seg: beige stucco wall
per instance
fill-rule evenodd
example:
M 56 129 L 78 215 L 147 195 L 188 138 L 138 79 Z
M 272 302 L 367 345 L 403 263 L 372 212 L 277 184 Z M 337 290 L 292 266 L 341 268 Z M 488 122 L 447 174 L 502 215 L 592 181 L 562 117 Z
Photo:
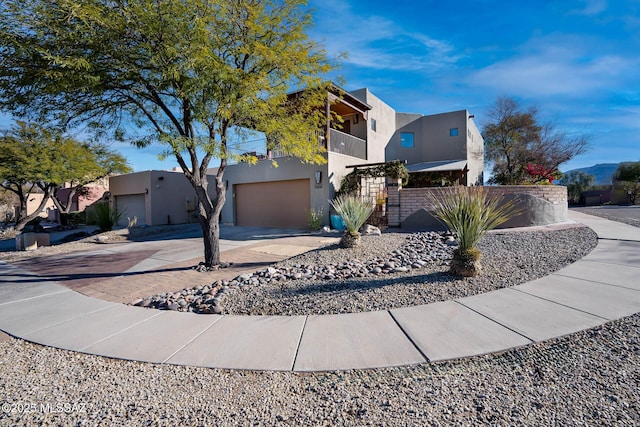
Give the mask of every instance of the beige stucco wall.
M 367 88 L 351 91 L 350 93 L 368 104 L 373 108 L 368 113 L 368 119 L 366 124 L 367 138 L 367 160 L 364 162 L 360 161 L 360 163 L 376 163 L 385 161 L 385 147 L 395 132 L 396 128 L 396 114 L 395 110 L 371 93 Z M 371 130 L 371 120 L 376 120 L 376 131 Z
M 310 197 L 311 209 L 318 210 L 322 208 L 328 224 L 328 203 L 330 191 L 329 174 L 327 164 L 319 165 L 306 164 L 297 159 L 289 157 L 275 159 L 279 167 L 274 166 L 272 160 L 262 160 L 253 166 L 243 163 L 228 166 L 224 173 L 223 179 L 226 184 L 226 202 L 222 211 L 222 222 L 228 224 L 235 224 L 234 199 L 233 188 L 235 184 L 303 179 L 309 179 L 310 185 Z M 321 185 L 315 185 L 315 171 L 320 171 L 322 174 Z
M 473 185 L 477 184 L 482 185 L 484 182 L 484 140 L 472 117 L 467 120 L 467 151 L 468 167 L 469 171 L 467 175 L 468 181 L 469 179 L 468 185 Z
M 118 196 L 127 195 L 138 195 L 145 198 L 145 218 L 138 218 L 138 224 L 154 225 L 179 224 L 197 221 L 192 212 L 188 212 L 187 199 L 195 200 L 195 192 L 187 179 L 182 172 L 164 171 L 154 170 L 110 177 L 110 191 L 112 195 L 112 203 L 118 207 Z M 126 226 L 126 212 L 118 223 Z M 209 185 L 213 186 L 213 178 L 209 178 Z
M 31 193 L 27 199 L 27 216 L 35 212 L 44 197 L 44 193 Z M 46 203 L 42 211 L 40 211 L 39 216 L 44 218 L 48 218 L 48 211 L 56 209 L 53 202 L 50 198 Z
M 483 138 L 466 110 L 457 111 L 425 116 L 419 114 L 403 113 L 396 113 L 396 121 L 398 128 L 386 147 L 386 158 L 390 160 L 397 159 L 406 160 L 408 164 L 447 160 L 467 160 L 469 169 L 467 186 L 482 182 L 482 176 L 484 165 Z M 401 136 L 403 132 L 414 133 L 414 147 L 401 147 Z M 449 136 L 452 128 L 458 128 L 458 136 Z

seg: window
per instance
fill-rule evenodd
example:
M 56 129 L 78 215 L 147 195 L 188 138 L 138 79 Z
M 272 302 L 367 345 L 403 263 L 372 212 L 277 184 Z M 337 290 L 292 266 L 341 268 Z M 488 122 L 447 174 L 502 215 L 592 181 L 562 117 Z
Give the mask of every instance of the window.
M 370 126 L 372 131 L 376 131 L 376 120 L 372 118 L 371 120 L 370 118 Z
M 414 146 L 414 133 L 405 132 L 401 132 L 401 147 L 409 148 L 413 148 Z
M 458 128 L 451 128 L 450 131 L 450 136 L 458 136 L 459 133 Z

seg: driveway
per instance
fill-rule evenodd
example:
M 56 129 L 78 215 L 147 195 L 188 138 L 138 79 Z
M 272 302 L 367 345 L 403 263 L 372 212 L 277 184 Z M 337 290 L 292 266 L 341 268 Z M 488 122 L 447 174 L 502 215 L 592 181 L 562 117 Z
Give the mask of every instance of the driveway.
M 336 241 L 337 237 L 310 233 L 305 230 L 222 226 L 220 233 L 221 261 L 230 265 L 219 270 L 201 274 L 191 269 L 203 260 L 203 248 L 202 235 L 198 225 L 187 225 L 166 233 L 144 236 L 144 240 L 107 243 L 95 243 L 95 249 L 48 255 L 40 254 L 36 251 L 25 259 L 14 262 L 16 266 L 41 276 L 43 280 L 56 282 L 85 295 L 108 301 L 129 303 L 155 294 L 177 291 L 186 287 L 207 285 L 222 279 L 228 280 L 247 272 L 253 272 L 279 261 Z
M 640 227 L 640 206 L 594 206 L 592 207 L 576 207 L 570 209 L 580 212 L 605 218 L 611 220 L 621 222 Z

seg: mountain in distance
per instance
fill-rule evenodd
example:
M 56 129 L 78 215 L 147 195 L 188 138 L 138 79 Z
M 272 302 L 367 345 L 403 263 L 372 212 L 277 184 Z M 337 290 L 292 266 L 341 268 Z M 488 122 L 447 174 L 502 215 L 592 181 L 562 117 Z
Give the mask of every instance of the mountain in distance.
M 576 171 L 581 171 L 591 175 L 595 176 L 595 181 L 594 185 L 610 185 L 612 182 L 612 177 L 619 165 L 619 163 L 604 163 L 602 164 L 597 164 L 589 167 L 579 168 L 563 172 L 565 174 Z

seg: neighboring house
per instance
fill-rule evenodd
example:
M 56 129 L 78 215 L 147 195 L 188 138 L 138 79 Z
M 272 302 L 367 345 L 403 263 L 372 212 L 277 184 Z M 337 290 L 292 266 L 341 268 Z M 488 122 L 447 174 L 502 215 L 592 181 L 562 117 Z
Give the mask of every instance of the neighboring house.
M 306 164 L 277 150 L 267 152 L 265 140 L 264 154 L 255 165 L 240 163 L 227 166 L 224 177 L 227 190 L 226 202 L 221 214 L 221 221 L 232 225 L 301 228 L 307 228 L 309 210 L 323 211 L 324 224 L 329 224 L 330 201 L 340 187 L 342 178 L 353 170 L 353 166 L 380 163 L 393 160 L 405 160 L 411 173 L 440 172 L 456 172 L 462 185 L 482 184 L 484 156 L 482 137 L 466 110 L 428 116 L 399 113 L 365 88 L 351 92 L 336 87 L 328 96 L 327 124 L 319 141 L 327 150 L 327 163 L 322 165 Z M 194 193 L 187 180 L 180 172 L 148 171 L 113 177 L 109 183 L 116 209 L 126 212 L 121 223 L 125 224 L 126 216 L 138 216 L 138 224 L 156 225 L 194 221 Z M 330 110 L 340 115 L 344 121 L 338 126 L 331 122 Z M 380 184 L 379 192 L 384 193 L 384 185 Z M 213 187 L 213 175 L 209 181 Z
M 119 225 L 128 225 L 128 218 L 137 218 L 136 225 L 156 225 L 179 224 L 197 222 L 195 195 L 193 188 L 182 172 L 152 170 L 109 177 L 109 181 L 112 206 L 122 215 L 118 222 Z M 209 178 L 209 185 L 214 185 L 214 178 Z
M 106 192 L 109 191 L 109 180 L 105 178 L 96 182 L 85 185 L 82 191 L 78 192 L 72 199 L 71 212 L 78 211 L 84 211 L 86 207 L 101 199 Z M 59 221 L 58 211 L 54 204 L 53 200 L 49 199 L 39 215 L 51 221 Z M 27 214 L 33 213 L 39 206 L 44 196 L 44 193 L 31 193 L 27 201 Z M 56 196 L 65 203 L 72 188 L 58 188 Z M 16 211 L 20 206 L 15 206 Z

